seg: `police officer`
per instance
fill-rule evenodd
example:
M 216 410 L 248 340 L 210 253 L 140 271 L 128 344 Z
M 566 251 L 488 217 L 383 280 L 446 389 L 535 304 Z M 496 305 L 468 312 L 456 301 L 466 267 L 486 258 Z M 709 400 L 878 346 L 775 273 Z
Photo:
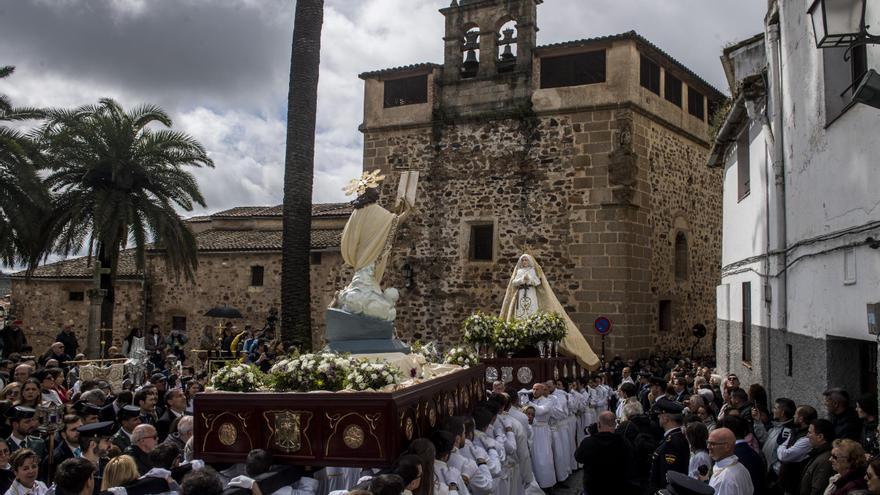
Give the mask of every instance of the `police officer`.
M 652 493 L 666 486 L 667 473 L 671 471 L 687 474 L 690 453 L 688 443 L 681 429 L 683 405 L 670 400 L 657 400 L 655 404 L 655 411 L 658 416 L 659 423 L 664 432 L 664 436 L 654 453 L 651 466 L 651 472 L 649 482 Z
M 30 434 L 38 428 L 38 422 L 35 409 L 19 405 L 9 409 L 6 414 L 12 427 L 12 432 L 7 441 L 10 452 L 10 454 L 22 448 L 27 448 L 33 450 L 37 455 L 39 459 L 45 458 L 47 451 L 44 440 Z
M 691 478 L 681 473 L 669 471 L 667 477 L 668 485 L 665 489 L 658 492 L 661 495 L 714 495 L 715 491 L 712 487 L 702 481 Z
M 86 424 L 78 428 L 80 448 L 78 454 L 92 462 L 97 467 L 94 476 L 94 494 L 98 495 L 102 483 L 104 468 L 109 460 L 108 455 L 109 449 L 111 444 L 109 440 L 112 434 L 112 428 L 115 422 L 109 421 Z
M 117 414 L 117 421 L 120 427 L 116 433 L 111 439 L 112 443 L 118 447 L 122 452 L 126 448 L 131 445 L 130 437 L 136 426 L 141 424 L 140 415 L 140 408 L 135 406 L 125 405 Z

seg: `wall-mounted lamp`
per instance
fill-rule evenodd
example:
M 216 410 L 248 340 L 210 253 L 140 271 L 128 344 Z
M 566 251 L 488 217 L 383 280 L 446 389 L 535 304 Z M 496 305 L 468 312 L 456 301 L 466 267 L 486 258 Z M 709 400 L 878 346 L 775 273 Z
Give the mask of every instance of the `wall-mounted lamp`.
M 867 44 L 873 44 L 880 43 L 880 36 L 873 35 L 867 32 L 865 21 L 867 5 L 867 0 L 814 0 L 808 10 L 812 20 L 817 48 L 828 48 L 851 47 Z
M 414 272 L 412 266 L 408 262 L 403 265 L 402 270 L 402 274 L 404 278 L 404 284 L 405 288 L 409 289 L 413 287 L 414 283 Z

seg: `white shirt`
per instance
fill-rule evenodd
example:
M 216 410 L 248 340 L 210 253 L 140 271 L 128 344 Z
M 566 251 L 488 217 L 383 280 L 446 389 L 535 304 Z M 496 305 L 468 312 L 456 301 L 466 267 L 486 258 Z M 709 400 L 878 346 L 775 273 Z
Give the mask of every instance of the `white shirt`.
M 713 469 L 712 476 L 709 481 L 709 485 L 715 489 L 715 495 L 753 495 L 754 490 L 748 470 L 740 463 L 735 455 L 732 455 L 717 462 Z
M 780 445 L 777 449 L 777 457 L 780 462 L 799 462 L 807 458 L 812 448 L 809 441 L 809 439 L 806 435 L 797 439 L 791 447 L 786 447 L 786 445 Z

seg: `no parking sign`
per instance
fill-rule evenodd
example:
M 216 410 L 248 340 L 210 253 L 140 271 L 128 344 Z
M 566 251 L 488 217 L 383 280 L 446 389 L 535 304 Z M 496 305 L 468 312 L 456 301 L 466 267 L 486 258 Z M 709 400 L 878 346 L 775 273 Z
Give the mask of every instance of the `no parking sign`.
M 604 316 L 600 316 L 595 320 L 594 324 L 594 328 L 599 335 L 604 336 L 610 333 L 612 329 L 612 323 L 610 319 Z

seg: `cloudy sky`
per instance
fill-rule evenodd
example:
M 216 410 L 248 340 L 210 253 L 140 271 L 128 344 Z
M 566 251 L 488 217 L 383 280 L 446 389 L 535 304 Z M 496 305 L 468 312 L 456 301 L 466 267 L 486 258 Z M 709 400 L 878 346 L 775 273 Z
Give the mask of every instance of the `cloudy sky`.
M 69 107 L 94 103 L 101 97 L 111 96 L 127 107 L 146 102 L 160 105 L 170 113 L 177 128 L 193 135 L 207 147 L 217 168 L 197 172 L 211 212 L 238 205 L 265 205 L 281 203 L 289 63 L 295 0 L 11 0 L 0 3 L 0 65 L 16 65 L 16 74 L 0 82 L 0 92 L 9 95 L 15 105 Z M 360 171 L 362 138 L 357 128 L 362 116 L 363 82 L 356 77 L 360 72 L 421 62 L 442 63 L 443 16 L 437 11 L 451 0 L 326 0 L 322 44 L 314 198 L 316 202 L 345 201 L 341 186 Z M 725 45 L 760 32 L 767 0 L 546 0 L 539 8 L 539 45 L 636 30 L 723 91 L 726 87 L 718 56 Z

